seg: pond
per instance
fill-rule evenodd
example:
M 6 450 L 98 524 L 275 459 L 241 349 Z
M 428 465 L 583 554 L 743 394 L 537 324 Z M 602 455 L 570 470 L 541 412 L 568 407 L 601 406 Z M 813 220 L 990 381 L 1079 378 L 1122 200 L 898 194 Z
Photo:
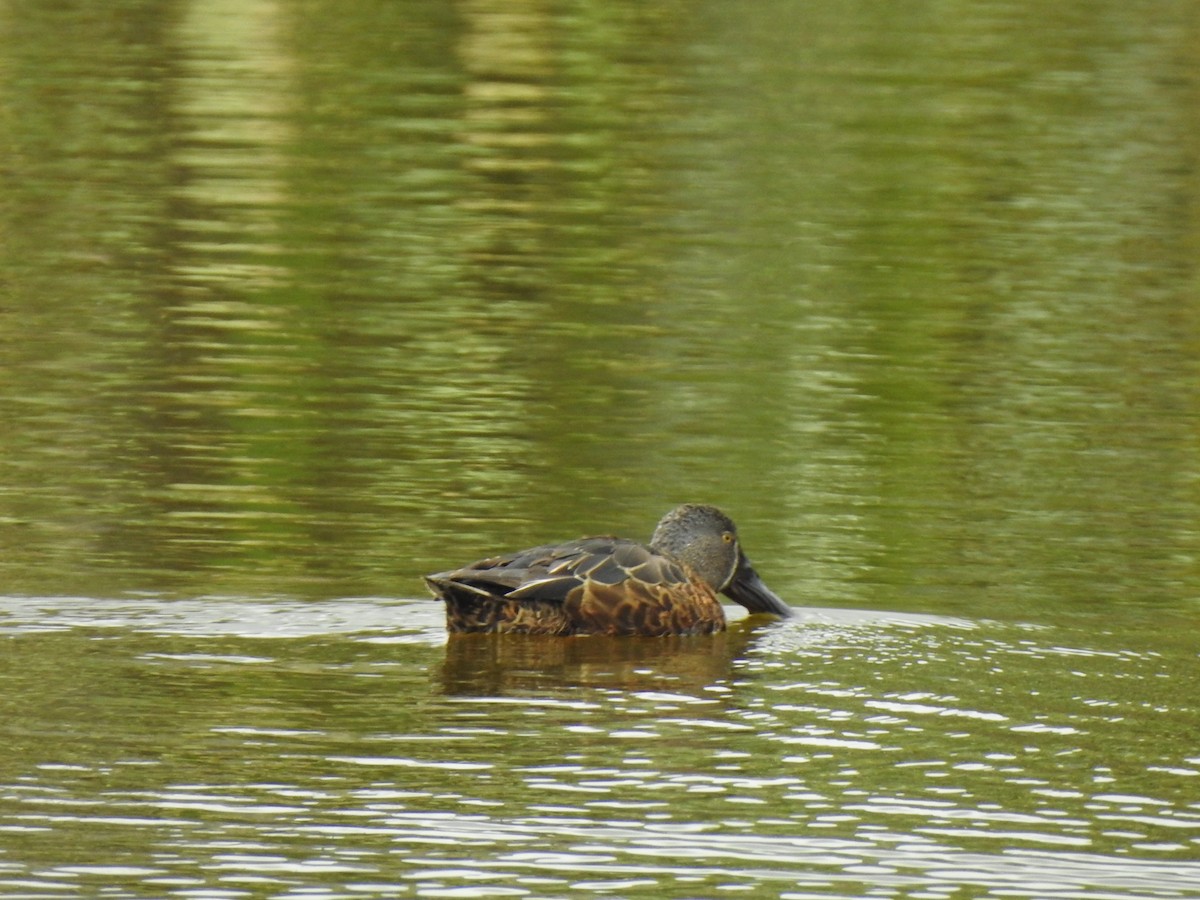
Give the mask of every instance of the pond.
M 869 897 L 1188 898 L 1200 893 L 1200 334 L 1196 11 L 1187 3 L 923 6 L 870 3 L 500 3 L 490 0 L 331 3 L 118 1 L 0 8 L 0 741 L 0 893 L 7 897 Z M 593 532 L 647 539 L 661 514 L 682 501 L 715 503 L 734 516 L 758 572 L 799 614 L 781 623 L 730 612 L 728 633 L 681 639 L 448 638 L 420 576 L 496 553 Z

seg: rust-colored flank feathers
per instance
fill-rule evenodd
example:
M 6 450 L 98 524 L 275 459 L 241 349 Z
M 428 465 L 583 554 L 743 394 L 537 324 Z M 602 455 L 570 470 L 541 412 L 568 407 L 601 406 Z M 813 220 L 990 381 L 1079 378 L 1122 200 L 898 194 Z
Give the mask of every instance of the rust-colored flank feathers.
M 713 507 L 688 504 L 672 511 L 660 522 L 650 545 L 613 537 L 591 537 L 481 560 L 462 568 L 425 577 L 432 593 L 446 604 L 448 630 L 453 633 L 488 632 L 558 635 L 600 634 L 661 636 L 711 633 L 725 629 L 726 620 L 717 595 L 723 593 L 753 611 L 788 616 L 792 610 L 765 586 L 741 551 L 733 522 Z

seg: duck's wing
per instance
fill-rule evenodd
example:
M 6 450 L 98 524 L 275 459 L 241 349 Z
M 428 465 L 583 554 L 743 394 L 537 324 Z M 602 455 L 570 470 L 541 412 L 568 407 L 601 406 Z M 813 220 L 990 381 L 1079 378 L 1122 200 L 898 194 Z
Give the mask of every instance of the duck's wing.
M 474 595 L 479 599 L 562 603 L 590 590 L 628 586 L 667 587 L 687 583 L 687 575 L 679 565 L 637 542 L 611 537 L 593 537 L 560 544 L 536 547 L 513 554 L 485 559 L 459 569 L 427 576 L 426 581 L 438 597 Z
M 636 542 L 610 537 L 599 537 L 535 548 L 506 556 L 489 558 L 456 570 L 426 577 L 430 590 L 447 604 L 447 628 L 452 632 L 502 632 L 565 635 L 590 634 L 654 635 L 711 633 L 726 627 L 721 605 L 710 587 L 690 577 L 679 564 Z

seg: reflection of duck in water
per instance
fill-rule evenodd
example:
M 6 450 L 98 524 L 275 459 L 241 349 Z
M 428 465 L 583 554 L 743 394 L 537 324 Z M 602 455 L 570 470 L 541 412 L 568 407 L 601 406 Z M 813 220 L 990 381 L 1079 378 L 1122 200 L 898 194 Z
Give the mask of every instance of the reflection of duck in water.
M 446 603 L 448 631 L 551 635 L 697 635 L 725 630 L 726 622 L 717 594 L 721 592 L 753 612 L 788 617 L 793 611 L 761 581 L 741 549 L 734 523 L 715 507 L 689 504 L 677 508 L 661 519 L 648 546 L 616 537 L 592 537 L 483 560 L 460 569 L 428 576 L 426 580 L 434 595 Z
M 445 694 L 488 696 L 571 687 L 589 687 L 648 690 L 693 694 L 711 699 L 716 695 L 702 692 L 710 686 L 729 680 L 732 666 L 763 633 L 761 620 L 746 618 L 732 623 L 727 631 L 710 634 L 650 638 L 595 636 L 574 641 L 547 635 L 451 634 L 440 676 Z

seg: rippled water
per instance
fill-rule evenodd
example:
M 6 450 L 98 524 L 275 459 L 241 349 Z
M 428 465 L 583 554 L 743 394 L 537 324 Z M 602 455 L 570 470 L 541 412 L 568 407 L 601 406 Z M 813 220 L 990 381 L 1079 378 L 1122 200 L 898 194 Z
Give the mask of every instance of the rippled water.
M 1196 11 L 1193 2 L 1036 4 L 1014 0 L 950 7 L 757 0 L 754 4 L 393 0 L 357 3 L 110 0 L 107 4 L 0 2 L 0 893 L 7 897 L 715 896 L 1131 898 L 1200 896 L 1200 463 Z M 716 502 L 732 514 L 760 574 L 803 613 L 785 624 L 737 619 L 728 634 L 675 640 L 448 639 L 419 576 L 489 554 L 592 532 L 647 537 L 662 512 L 682 501 Z
M 1195 656 L 1147 649 L 1144 635 L 1097 634 L 1070 624 L 1033 626 L 916 615 L 814 610 L 782 625 L 736 621 L 728 634 L 675 640 L 445 638 L 437 607 L 427 601 L 348 599 L 324 603 L 208 598 L 193 602 L 10 599 L 3 602 L 6 753 L 0 769 L 0 886 L 6 896 L 341 896 L 722 896 L 729 892 L 807 896 L 1191 897 L 1200 883 L 1200 757 L 1192 736 L 1200 732 Z

